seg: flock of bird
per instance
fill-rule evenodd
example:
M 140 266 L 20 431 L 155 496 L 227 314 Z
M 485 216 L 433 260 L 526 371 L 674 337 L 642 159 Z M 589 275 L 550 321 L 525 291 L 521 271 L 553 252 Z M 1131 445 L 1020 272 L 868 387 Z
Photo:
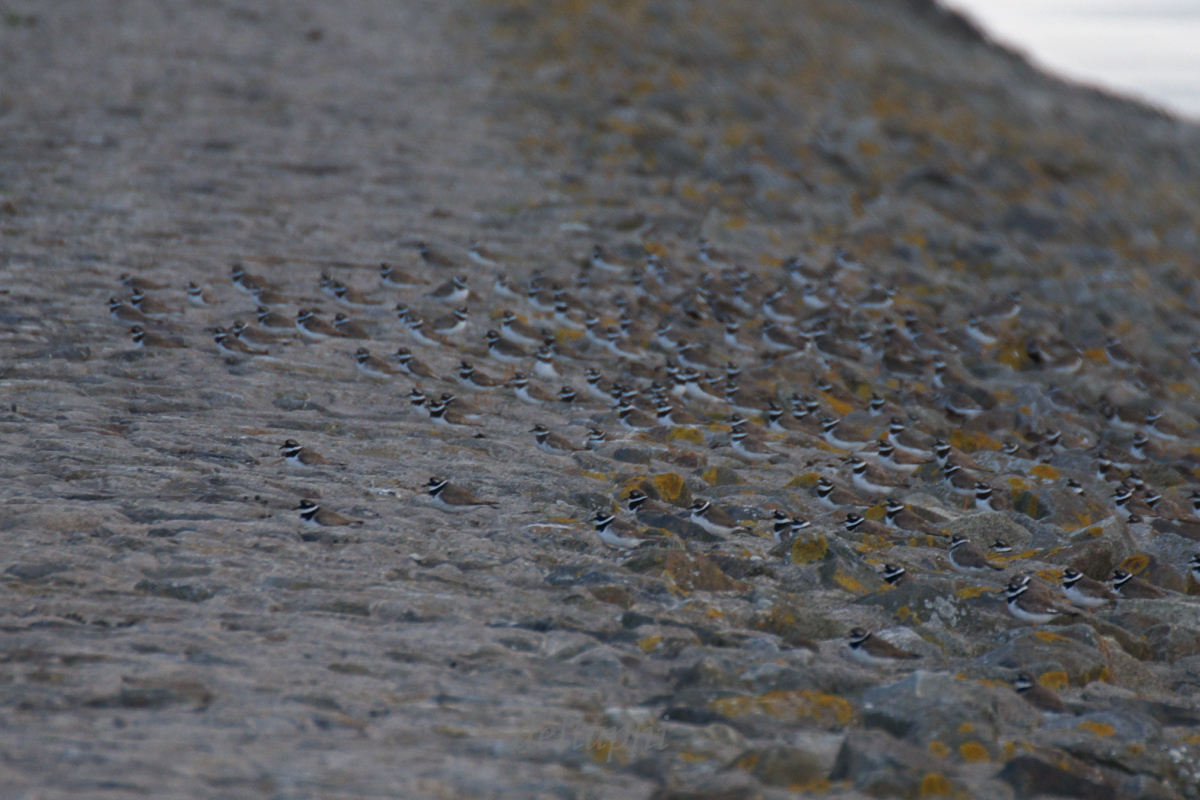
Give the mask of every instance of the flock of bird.
M 471 399 L 509 397 L 538 409 L 531 445 L 553 455 L 607 457 L 630 441 L 653 450 L 697 444 L 707 457 L 727 455 L 748 477 L 765 468 L 816 474 L 795 508 L 767 508 L 778 557 L 819 529 L 856 543 L 946 542 L 945 562 L 959 574 L 986 576 L 1003 571 L 996 558 L 1013 550 L 1005 541 L 988 546 L 944 533 L 945 513 L 903 500 L 916 491 L 941 498 L 953 514 L 999 510 L 1062 525 L 1041 494 L 1041 505 L 1012 487 L 1038 483 L 1154 535 L 1165 531 L 1200 542 L 1200 493 L 1188 487 L 1200 464 L 1191 446 L 1199 427 L 1114 335 L 1090 349 L 1072 340 L 1054 314 L 1040 313 L 1030 322 L 1016 293 L 977 306 L 960 297 L 965 313 L 934 305 L 911 279 L 902 290 L 876 282 L 870 270 L 844 250 L 821 262 L 795 257 L 753 271 L 740 264 L 766 261 L 725 254 L 704 242 L 675 262 L 660 248 L 622 247 L 622 259 L 597 245 L 561 283 L 537 270 L 521 279 L 505 273 L 507 260 L 474 243 L 460 258 L 418 243 L 409 269 L 382 263 L 376 287 L 358 289 L 322 273 L 317 288 L 339 309 L 331 320 L 311 301 L 288 313 L 299 299 L 279 285 L 234 264 L 232 286 L 254 298 L 254 323 L 236 320 L 211 332 L 220 353 L 236 359 L 284 358 L 296 337 L 313 345 L 353 339 L 356 368 L 371 381 L 412 380 L 408 404 L 431 424 L 487 436 L 489 410 Z M 609 547 L 686 546 L 760 535 L 733 511 L 704 498 L 681 510 L 635 491 L 591 521 L 600 540 Z M 1014 574 L 1004 590 L 1010 612 L 1022 622 L 1039 624 L 1129 598 L 1162 597 L 1171 591 L 1125 570 L 1092 577 L 1067 566 L 1058 588 L 1029 573 Z M 189 346 L 174 335 L 184 311 L 163 299 L 163 285 L 124 274 L 128 299 L 110 299 L 110 312 L 141 348 L 170 349 Z M 903 661 L 913 656 L 860 628 L 848 640 L 853 657 L 871 663 Z M 448 511 L 495 505 L 445 478 L 432 477 L 426 488 L 432 500 Z M 307 498 L 297 510 L 308 525 L 360 524 Z M 331 466 L 335 463 L 290 439 L 281 448 L 286 462 L 299 467 Z M 215 305 L 209 289 L 189 283 L 186 301 L 197 308 Z M 881 577 L 894 585 L 912 579 L 905 567 L 888 562 Z M 1132 390 L 1089 394 L 1084 375 Z M 404 343 L 386 356 L 371 351 L 372 342 Z M 1153 485 L 1139 473 L 1174 476 L 1170 487 Z M 1181 572 L 1200 583 L 1200 553 Z M 580 428 L 578 437 L 546 425 L 557 419 Z M 1200 350 L 1178 354 L 1180 363 L 1200 363 Z M 491 278 L 480 287 L 462 268 Z

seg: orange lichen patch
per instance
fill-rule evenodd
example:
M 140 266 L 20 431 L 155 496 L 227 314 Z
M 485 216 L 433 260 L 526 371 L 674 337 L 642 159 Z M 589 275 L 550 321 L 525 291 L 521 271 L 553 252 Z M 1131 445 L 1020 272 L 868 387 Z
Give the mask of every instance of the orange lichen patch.
M 770 692 L 756 697 L 733 697 L 716 699 L 709 704 L 711 709 L 727 717 L 736 718 L 754 714 L 763 714 L 781 719 L 810 718 L 829 728 L 842 727 L 852 722 L 858 714 L 855 706 L 842 698 L 834 695 L 809 690 L 795 691 L 781 691 Z
M 587 743 L 585 749 L 596 763 L 610 763 L 614 761 L 621 765 L 627 764 L 629 760 L 628 748 L 623 744 L 604 738 Z
M 1115 727 L 1108 723 L 1103 723 L 1089 720 L 1083 722 L 1076 726 L 1078 730 L 1083 730 L 1101 737 L 1110 737 L 1115 735 L 1116 731 Z
M 680 440 L 702 445 L 705 440 L 703 435 L 695 429 L 682 427 L 674 427 L 670 429 L 669 438 L 673 440 Z
M 950 748 L 944 743 L 937 740 L 933 740 L 928 745 L 929 752 L 936 757 L 945 758 L 949 756 L 950 752 Z
M 932 797 L 949 797 L 953 795 L 953 787 L 949 779 L 943 773 L 926 773 L 922 779 L 919 790 L 919 797 L 923 798 Z
M 793 563 L 800 564 L 808 564 L 824 558 L 828 551 L 828 539 L 822 535 L 813 537 L 798 537 L 793 543 L 790 549 L 790 557 Z
M 1013 491 L 1028 491 L 1030 487 L 1028 483 L 1019 477 L 1009 477 L 1007 481 Z
M 651 482 L 662 498 L 673 503 L 679 499 L 684 490 L 684 479 L 679 475 L 675 473 L 662 473 L 652 477 Z
M 1013 490 L 1013 510 L 1023 512 L 1025 516 L 1037 519 L 1044 516 L 1040 507 L 1040 502 L 1037 495 L 1032 492 L 1020 492 Z
M 875 505 L 868 509 L 863 516 L 868 520 L 873 522 L 878 521 L 884 518 L 886 514 L 886 510 L 884 506 L 880 505 Z
M 854 410 L 854 406 L 827 393 L 821 393 L 821 396 L 837 414 L 839 416 L 845 416 L 849 414 Z
M 611 480 L 611 476 L 604 473 L 585 471 L 580 474 L 594 480 L 607 482 Z
M 965 722 L 960 725 L 958 729 L 958 733 L 962 734 L 966 734 L 973 733 L 976 729 L 974 724 L 969 722 Z
M 1065 671 L 1057 670 L 1052 670 L 1041 674 L 1037 679 L 1039 684 L 1045 688 L 1057 691 L 1067 688 L 1069 684 L 1069 677 Z
M 711 485 L 716 485 L 721 479 L 721 475 L 716 467 L 713 467 L 706 471 L 701 475 L 702 480 Z M 733 483 L 739 483 L 742 481 L 735 476 Z
M 837 569 L 831 579 L 840 587 L 845 590 L 855 593 L 865 593 L 866 589 L 859 581 Z
M 889 550 L 893 547 L 893 542 L 889 537 L 869 535 L 856 547 L 857 551 L 864 554 Z
M 751 771 L 758 765 L 761 759 L 761 754 L 752 752 L 743 755 L 733 762 L 733 767 L 746 771 Z
M 1039 631 L 1033 634 L 1033 636 L 1040 641 L 1048 643 L 1056 643 L 1070 641 L 1065 637 L 1054 633 L 1043 631 Z
M 1140 553 L 1128 557 L 1121 562 L 1120 569 L 1135 575 L 1140 574 L 1149 566 L 1150 558 L 1148 554 Z
M 591 587 L 589 590 L 593 597 L 603 602 L 619 606 L 627 609 L 633 605 L 634 599 L 628 590 L 623 587 L 617 586 L 600 586 L 596 587 Z
M 913 611 L 906 605 L 897 608 L 893 615 L 901 621 L 907 622 L 912 621 L 919 621 L 919 619 Z
M 978 742 L 965 742 L 959 745 L 959 753 L 963 760 L 972 763 L 981 763 L 991 761 L 991 755 L 985 746 Z
M 637 642 L 639 649 L 644 653 L 649 653 L 658 648 L 661 644 L 663 637 L 660 635 L 654 635 L 652 636 L 644 637 Z
M 1030 469 L 1030 474 L 1047 481 L 1059 480 L 1060 475 L 1059 471 L 1048 465 L 1043 464 L 1039 464 Z
M 1013 369 L 1020 369 L 1029 358 L 1024 348 L 1014 343 L 1007 342 L 1000 346 L 996 353 L 996 360 L 1000 363 L 1008 366 Z
M 1040 570 L 1035 573 L 1039 578 L 1048 582 L 1056 583 L 1061 580 L 1062 575 L 1062 571 L 1057 569 L 1048 569 L 1044 570 Z
M 1082 356 L 1089 360 L 1097 362 L 1107 362 L 1108 358 L 1106 350 L 1102 348 L 1094 348 L 1083 351 Z
M 985 586 L 973 586 L 956 590 L 955 596 L 964 599 L 974 599 L 982 596 L 995 590 Z
M 711 760 L 712 756 L 708 754 L 700 753 L 695 753 L 688 751 L 682 751 L 677 754 L 678 758 L 688 763 L 699 763 Z M 739 766 L 736 762 L 734 766 Z
M 980 450 L 998 451 L 1001 447 L 1001 443 L 990 437 L 980 433 L 973 433 L 957 429 L 950 434 L 950 444 L 965 452 L 972 452 Z
M 785 486 L 785 488 L 810 488 L 818 482 L 820 475 L 814 472 L 810 472 L 798 476 L 790 480 Z

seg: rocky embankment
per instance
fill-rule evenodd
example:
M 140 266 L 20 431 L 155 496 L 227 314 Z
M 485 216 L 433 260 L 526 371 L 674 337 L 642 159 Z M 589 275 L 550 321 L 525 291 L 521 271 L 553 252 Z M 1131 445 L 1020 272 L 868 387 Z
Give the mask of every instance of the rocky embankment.
M 921 1 L 344 2 L 340 3 L 8 3 L 0 26 L 0 316 L 3 504 L 0 508 L 0 795 L 17 798 L 755 797 L 1190 798 L 1200 796 L 1199 373 L 1200 130 L 1151 110 L 1046 78 L 951 15 Z

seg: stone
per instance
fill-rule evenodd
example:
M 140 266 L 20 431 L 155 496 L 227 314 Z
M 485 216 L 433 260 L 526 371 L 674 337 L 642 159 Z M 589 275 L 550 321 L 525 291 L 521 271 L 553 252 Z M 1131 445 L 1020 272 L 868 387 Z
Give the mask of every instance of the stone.
M 946 526 L 946 531 L 949 536 L 957 535 L 966 537 L 974 544 L 985 551 L 998 539 L 1008 542 L 1017 552 L 1028 548 L 1032 538 L 1028 530 L 1014 522 L 1007 514 L 1000 512 L 982 512 L 968 515 L 952 521 Z
M 1086 800 L 1118 800 L 1118 794 L 1112 786 L 1098 781 L 1059 766 L 1062 760 L 1050 761 L 1031 754 L 1021 754 L 1008 761 L 998 775 L 1001 779 L 1011 785 L 1018 800 L 1027 800 L 1048 795 Z
M 900 681 L 870 689 L 862 697 L 863 722 L 866 727 L 884 730 L 891 735 L 930 750 L 958 753 L 969 761 L 996 760 L 1000 754 L 996 744 L 1003 724 L 1030 725 L 1038 714 L 1008 687 L 998 688 L 986 682 L 961 679 L 951 674 L 920 669 Z
M 1068 626 L 1044 626 L 1042 630 L 1031 633 L 1016 632 L 1018 636 L 978 658 L 979 663 L 1014 670 L 1026 670 L 1039 674 L 1052 671 L 1061 672 L 1071 685 L 1081 686 L 1096 680 L 1102 680 L 1108 673 L 1106 661 L 1100 649 L 1100 638 L 1086 625 Z
M 759 800 L 763 798 L 761 786 L 754 778 L 743 772 L 722 774 L 683 786 L 676 785 L 659 788 L 649 796 L 649 800 Z
M 1196 597 L 1121 602 L 1036 631 L 1011 617 L 996 590 L 1018 569 L 1053 584 L 1068 564 L 1099 577 L 1117 563 L 1167 589 L 1182 589 L 1200 524 L 1128 524 L 1112 513 L 1111 488 L 1095 478 L 1097 447 L 1124 461 L 1132 433 L 1102 421 L 1103 402 L 1193 427 L 1200 418 L 1200 378 L 1189 352 L 1199 306 L 1200 129 L 1151 109 L 1042 75 L 930 0 L 895 2 L 446 0 L 418 3 L 7 3 L 0 14 L 0 270 L 2 637 L 0 700 L 3 783 L 10 795 L 157 797 L 316 797 L 793 798 L 797 796 L 1015 799 L 1013 785 L 996 776 L 1025 756 L 1122 797 L 1191 798 L 1200 782 Z M 1031 513 L 981 514 L 926 464 L 896 496 L 937 528 L 1015 544 L 996 575 L 964 577 L 946 569 L 943 538 L 849 533 L 810 490 L 820 475 L 851 486 L 845 453 L 804 432 L 768 430 L 759 413 L 768 397 L 790 407 L 793 392 L 816 394 L 820 410 L 879 431 L 894 413 L 919 437 L 947 439 L 998 494 Z M 281 313 L 347 311 L 317 287 L 322 272 L 369 297 L 352 314 L 378 333 L 366 346 L 380 359 L 409 347 L 432 373 L 374 380 L 356 371 L 350 341 L 272 343 L 268 358 L 231 358 L 214 350 L 211 328 L 248 316 L 255 302 L 229 282 L 233 261 L 279 286 Z M 666 361 L 694 356 L 719 394 L 729 359 L 741 372 L 745 425 L 782 454 L 758 463 L 731 453 L 729 404 L 678 397 L 701 425 L 632 431 L 585 385 L 586 368 L 642 393 L 671 392 Z M 451 378 L 462 359 L 500 380 L 535 366 L 499 364 L 482 344 L 508 306 L 555 337 L 559 376 L 536 383 L 580 392 L 574 403 L 525 403 L 507 386 L 483 392 Z M 720 537 L 660 533 L 629 552 L 599 542 L 590 521 L 636 485 L 682 514 L 696 495 L 717 500 L 750 528 Z M 179 307 L 192 280 L 215 299 L 148 328 L 188 347 L 135 349 L 103 299 L 130 295 L 122 273 L 165 285 L 149 297 Z M 428 295 L 452 274 L 470 283 L 470 328 L 443 346 L 414 341 L 395 316 L 398 301 L 431 320 L 452 310 Z M 1168 452 L 1135 465 L 1149 485 L 1184 503 L 1200 472 L 1196 440 L 1154 440 Z M 765 352 L 757 305 L 780 285 L 795 329 L 815 338 L 799 356 Z M 858 625 L 921 655 L 913 664 L 852 664 L 845 634 Z M 478 428 L 435 424 L 405 400 L 414 386 L 479 409 Z M 993 347 L 968 340 L 962 323 L 1016 289 L 1024 293 L 1020 315 L 986 320 L 1002 335 Z M 572 323 L 492 289 L 502 271 L 523 295 L 536 274 L 550 297 L 561 287 Z M 1010 688 L 1022 667 L 1063 696 L 1071 714 L 1043 716 Z M 425 493 L 428 477 L 442 474 L 494 504 L 450 514 Z M 363 525 L 318 531 L 299 524 L 299 498 L 315 496 Z M 607 435 L 603 447 L 558 456 L 534 446 L 537 423 L 577 444 L 592 425 Z M 646 355 L 620 358 L 576 326 L 591 312 Z M 773 554 L 770 515 L 776 509 L 814 522 L 807 536 Z M 288 437 L 346 466 L 308 471 L 279 461 Z M 1034 365 L 1027 340 L 1084 358 L 1071 375 Z M 916 326 L 953 347 L 942 388 L 909 315 Z M 970 420 L 945 413 L 952 382 L 991 410 Z M 848 311 L 875 281 L 897 287 L 892 309 Z M 414 276 L 420 285 L 398 292 L 378 284 L 379 258 Z M 623 274 L 589 266 L 595 245 L 632 267 Z M 672 353 L 653 333 L 664 322 L 696 350 Z M 909 582 L 893 590 L 878 578 L 884 562 L 905 565 Z M 1108 364 L 1107 337 L 1120 336 L 1137 365 Z M 804 304 L 805 281 L 840 303 L 822 312 Z M 1024 458 L 1048 429 L 1063 430 L 1063 447 Z M 470 258 L 469 241 L 502 253 L 488 266 Z M 1081 408 L 1063 412 L 1046 391 L 1052 382 Z M 741 349 L 726 345 L 722 322 L 734 320 Z M 872 393 L 890 405 L 881 416 L 865 410 Z M 701 236 L 723 253 L 700 259 Z
M 702 472 L 698 473 L 700 478 L 706 483 L 711 486 L 729 486 L 736 485 L 742 482 L 737 472 L 732 468 L 722 465 L 718 465 L 710 468 Z
M 776 745 L 763 748 L 754 748 L 744 751 L 727 768 L 747 771 L 765 785 L 786 787 L 794 791 L 803 789 L 807 786 L 814 786 L 826 778 L 829 768 L 818 755 L 804 748 L 784 745 Z
M 1008 613 L 1001 596 L 994 590 L 975 585 L 967 585 L 964 581 L 931 576 L 927 579 L 909 580 L 897 587 L 888 587 L 857 599 L 855 604 L 880 608 L 891 613 L 898 622 L 905 624 L 921 623 L 962 632 L 994 631 L 998 625 L 1008 625 Z
M 747 585 L 729 577 L 707 556 L 671 550 L 654 549 L 637 553 L 624 563 L 626 568 L 636 573 L 656 573 L 668 579 L 682 590 L 690 591 L 738 592 L 747 590 Z
M 830 781 L 849 781 L 857 789 L 869 795 L 880 797 L 894 796 L 915 797 L 919 795 L 923 783 L 935 775 L 945 780 L 945 763 L 931 756 L 926 750 L 900 740 L 881 730 L 850 731 L 844 741 L 829 776 Z
M 845 634 L 845 625 L 833 617 L 822 613 L 807 604 L 802 596 L 790 596 L 783 593 L 770 607 L 756 612 L 750 623 L 755 629 L 768 632 L 781 637 L 786 641 L 834 639 Z
M 3 574 L 21 581 L 30 582 L 35 582 L 66 571 L 70 569 L 70 562 L 60 561 L 48 562 L 22 564 L 14 564 L 5 569 Z
M 1170 662 L 1200 654 L 1200 627 L 1194 627 L 1165 623 L 1152 626 L 1145 630 L 1145 637 L 1155 660 Z
M 615 460 L 623 463 L 650 466 L 653 460 L 654 455 L 652 451 L 637 448 L 627 447 L 621 447 L 613 451 L 612 458 Z
M 1072 534 L 1068 545 L 1049 558 L 1053 563 L 1066 564 L 1097 580 L 1106 580 L 1114 568 L 1135 551 L 1136 546 L 1126 528 L 1111 519 L 1102 524 L 1095 525 L 1076 531 Z
M 207 601 L 214 596 L 214 591 L 206 586 L 181 582 L 167 582 L 143 580 L 134 585 L 134 591 L 145 594 L 196 603 Z

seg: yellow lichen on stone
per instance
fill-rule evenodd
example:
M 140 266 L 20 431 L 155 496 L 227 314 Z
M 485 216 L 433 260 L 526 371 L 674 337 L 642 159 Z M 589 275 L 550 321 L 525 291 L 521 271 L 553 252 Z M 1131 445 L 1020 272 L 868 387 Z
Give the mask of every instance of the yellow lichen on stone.
M 1040 641 L 1048 643 L 1056 643 L 1069 641 L 1066 637 L 1053 633 L 1045 631 L 1038 631 L 1033 634 L 1034 637 Z
M 863 516 L 869 521 L 876 522 L 882 519 L 886 516 L 886 508 L 882 505 L 875 505 L 868 509 Z
M 809 472 L 792 478 L 783 488 L 810 488 L 816 484 L 820 478 L 820 474 L 813 472 Z
M 675 473 L 663 473 L 654 476 L 650 479 L 652 484 L 663 499 L 673 503 L 679 499 L 683 492 L 685 487 L 683 478 L 679 475 Z
M 691 428 L 681 427 L 672 427 L 668 436 L 673 440 L 678 440 L 687 441 L 696 444 L 704 444 L 704 436 L 697 430 Z
M 1069 684 L 1069 676 L 1065 671 L 1057 670 L 1052 670 L 1041 674 L 1037 679 L 1039 684 L 1045 688 L 1057 691 L 1067 688 Z
M 833 396 L 828 393 L 821 393 L 822 397 L 837 414 L 839 416 L 843 417 L 851 413 L 855 409 L 852 405 Z
M 660 635 L 654 635 L 650 636 L 644 637 L 638 641 L 638 648 L 644 653 L 649 653 L 656 649 L 660 646 L 663 637 Z
M 1000 363 L 1005 365 L 1013 369 L 1020 369 L 1024 364 L 1028 357 L 1024 348 L 1014 343 L 1006 342 L 996 351 L 996 360 Z
M 923 798 L 932 797 L 949 797 L 953 795 L 953 786 L 947 777 L 940 773 L 931 772 L 924 775 L 921 782 L 919 790 L 919 797 Z
M 950 434 L 950 444 L 965 452 L 974 452 L 980 450 L 998 451 L 1001 447 L 1001 443 L 992 438 L 980 433 L 973 433 L 957 429 Z
M 627 764 L 629 760 L 628 748 L 624 745 L 611 739 L 599 737 L 586 745 L 585 749 L 596 763 L 608 763 L 615 762 L 621 765 Z
M 928 749 L 931 754 L 939 758 L 947 758 L 951 752 L 949 747 L 944 743 L 937 740 L 932 740 L 928 745 Z
M 1148 554 L 1140 553 L 1128 557 L 1122 561 L 1119 568 L 1125 571 L 1135 575 L 1142 573 L 1149 566 L 1150 558 Z
M 838 586 L 847 591 L 855 593 L 865 593 L 866 589 L 859 581 L 839 570 L 837 570 L 831 578 Z
M 1059 479 L 1060 475 L 1059 471 L 1048 465 L 1044 464 L 1038 464 L 1030 470 L 1030 474 L 1047 481 L 1054 481 Z
M 970 763 L 981 763 L 990 761 L 991 757 L 989 752 L 985 746 L 978 742 L 970 741 L 972 742 L 965 742 L 959 745 L 959 753 L 963 760 Z
M 717 467 L 712 467 L 704 472 L 700 478 L 710 485 L 715 485 L 723 479 Z M 733 483 L 741 483 L 740 478 L 737 478 Z
M 761 754 L 751 752 L 740 757 L 733 762 L 733 767 L 745 771 L 751 771 L 757 766 L 761 759 Z
M 1077 725 L 1077 729 L 1086 731 L 1101 737 L 1110 737 L 1116 734 L 1116 729 L 1112 724 L 1099 722 L 1091 720 L 1087 720 Z
M 793 563 L 800 564 L 807 564 L 824 558 L 828 551 L 828 541 L 825 536 L 820 535 L 813 537 L 798 537 L 793 543 L 790 549 L 790 557 Z
M 955 592 L 956 596 L 963 599 L 972 599 L 980 597 L 987 593 L 995 591 L 987 586 L 973 586 L 960 589 Z
M 753 697 L 731 697 L 714 700 L 710 704 L 711 709 L 727 717 L 736 718 L 754 714 L 762 714 L 782 719 L 811 718 L 827 728 L 843 727 L 851 723 L 859 713 L 854 705 L 838 696 L 810 690 L 780 690 Z

